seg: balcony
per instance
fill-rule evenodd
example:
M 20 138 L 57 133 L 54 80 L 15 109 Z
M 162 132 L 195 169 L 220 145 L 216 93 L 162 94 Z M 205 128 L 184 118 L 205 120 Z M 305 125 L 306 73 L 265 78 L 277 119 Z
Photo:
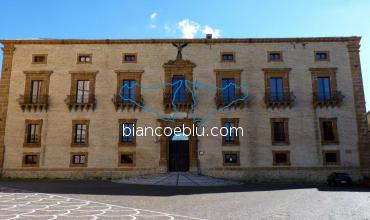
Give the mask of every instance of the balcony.
M 344 97 L 340 91 L 334 91 L 331 93 L 324 93 L 326 94 L 315 92 L 313 94 L 313 105 L 315 108 L 318 107 L 322 108 L 323 107 L 333 107 L 337 106 L 338 107 L 342 104 Z
M 193 97 L 192 97 L 191 93 L 186 92 L 184 97 L 178 97 L 174 99 L 171 92 L 165 92 L 163 95 L 163 103 L 165 108 L 165 112 L 170 112 L 173 110 L 179 111 L 186 112 L 192 109 L 194 105 Z
M 90 109 L 94 110 L 96 106 L 96 100 L 95 95 L 87 95 L 83 96 L 71 95 L 67 95 L 67 99 L 66 97 L 65 102 L 66 103 L 70 111 L 73 109 L 76 110 L 80 109 L 81 111 L 85 109 L 88 111 Z
M 231 100 L 228 100 L 224 98 L 221 94 L 216 94 L 215 99 L 216 107 L 217 109 L 224 108 L 229 108 L 234 107 L 234 109 L 239 108 L 243 108 L 247 102 L 247 97 L 242 93 L 241 93 L 237 95 Z
M 264 100 L 267 108 L 273 108 L 271 109 L 283 107 L 284 108 L 288 107 L 291 108 L 296 98 L 293 93 L 294 92 L 284 92 L 277 94 L 265 93 L 265 97 Z
M 126 109 L 128 110 L 133 109 L 134 111 L 138 108 L 141 112 L 142 107 L 143 109 L 144 103 L 143 97 L 141 94 L 136 96 L 134 100 L 126 100 L 121 98 L 119 94 L 115 94 L 113 98 L 112 97 L 112 101 L 116 109 L 116 111 L 120 109 L 122 111 Z
M 36 96 L 28 95 L 30 96 L 19 95 L 21 96 L 17 99 L 23 111 L 26 110 L 30 111 L 32 110 L 36 111 L 39 110 L 41 111 L 45 109 L 45 111 L 47 111 L 49 104 L 49 96 L 47 95 L 40 95 Z

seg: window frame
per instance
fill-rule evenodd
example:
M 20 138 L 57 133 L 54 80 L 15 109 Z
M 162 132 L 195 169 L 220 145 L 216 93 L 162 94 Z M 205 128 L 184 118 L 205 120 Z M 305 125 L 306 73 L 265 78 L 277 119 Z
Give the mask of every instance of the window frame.
M 97 75 L 98 71 L 71 71 L 69 72 L 71 75 L 71 79 L 70 96 L 75 98 L 74 100 L 70 100 L 70 104 L 68 105 L 80 105 L 84 107 L 84 106 L 93 105 L 95 104 L 93 98 L 90 97 L 95 97 L 96 77 L 96 73 Z M 77 85 L 78 81 L 89 81 L 89 98 L 88 103 L 77 103 L 78 88 Z
M 222 156 L 223 166 L 240 166 L 240 151 L 222 151 Z M 235 163 L 227 163 L 225 160 L 225 155 L 227 154 L 236 154 L 237 156 L 237 162 Z
M 314 51 L 314 59 L 316 62 L 323 61 L 330 61 L 330 51 Z M 317 54 L 319 53 L 325 53 L 326 55 L 326 59 L 317 59 Z
M 282 51 L 268 51 L 267 54 L 267 58 L 268 62 L 283 62 L 283 55 Z M 280 58 L 281 59 L 275 60 L 271 59 L 271 55 L 274 54 L 279 54 Z
M 77 64 L 92 64 L 92 54 L 90 53 L 78 53 L 77 56 Z M 82 61 L 81 62 L 80 57 L 89 57 L 90 59 L 90 61 Z
M 330 81 L 330 88 L 331 96 L 333 96 L 334 92 L 337 91 L 336 74 L 337 68 L 310 68 L 311 73 L 312 87 L 313 93 L 318 93 L 318 80 L 316 80 L 320 77 L 329 77 Z
M 136 165 L 136 152 L 124 151 L 119 151 L 118 154 L 118 166 L 121 167 L 135 167 Z M 132 158 L 133 162 L 129 164 L 125 163 L 122 163 L 121 159 L 122 155 L 132 155 Z
M 221 52 L 220 55 L 220 62 L 225 63 L 235 63 L 236 61 L 235 52 L 231 52 L 231 51 L 228 52 L 224 51 L 226 52 Z M 224 60 L 223 57 L 225 56 L 229 56 L 231 55 L 233 59 L 231 60 Z
M 87 167 L 88 165 L 88 152 L 71 152 L 70 155 L 70 167 Z M 74 163 L 74 157 L 76 156 L 84 156 L 85 158 L 85 163 Z
M 137 70 L 116 70 L 117 78 L 117 85 L 116 94 L 117 98 L 121 98 L 119 95 L 121 91 L 121 86 L 123 85 L 123 81 L 126 80 L 131 80 L 135 81 L 136 84 L 141 85 L 141 81 L 142 73 L 145 71 Z M 141 87 L 139 86 L 135 86 L 135 101 L 139 101 L 139 97 L 141 97 Z
M 240 140 L 239 136 L 241 135 L 236 135 L 235 138 L 235 142 L 227 142 L 226 140 L 226 136 L 222 136 L 222 146 L 239 146 L 240 144 Z M 224 127 L 227 122 L 229 122 L 234 124 L 234 127 L 238 128 L 239 126 L 239 118 L 221 118 L 221 127 Z
M 47 64 L 47 58 L 48 54 L 32 54 L 32 64 Z M 44 61 L 42 62 L 36 62 L 35 59 L 36 57 L 40 56 L 38 57 L 44 57 Z
M 119 127 L 118 144 L 119 147 L 124 146 L 136 146 L 136 137 L 135 133 L 133 136 L 133 140 L 130 142 L 126 142 L 122 141 L 123 128 L 123 124 L 134 124 L 136 130 L 137 123 L 137 119 L 119 119 L 118 121 Z
M 22 156 L 22 167 L 39 167 L 40 165 L 40 153 L 38 152 L 24 152 Z M 36 163 L 34 164 L 27 164 L 26 161 L 26 157 L 29 156 L 36 156 Z
M 34 120 L 26 119 L 25 122 L 25 129 L 24 142 L 23 147 L 41 147 L 42 139 L 42 127 L 43 121 L 42 119 Z M 40 134 L 39 141 L 39 142 L 32 143 L 28 143 L 28 137 L 29 129 L 29 125 L 33 125 L 31 124 L 39 125 L 38 133 Z
M 338 129 L 337 124 L 337 118 L 319 118 L 320 127 L 320 131 L 321 143 L 323 145 L 338 145 L 339 143 Z M 328 121 L 332 122 L 333 131 L 332 131 L 334 136 L 334 140 L 330 141 L 331 140 L 325 140 L 324 137 L 324 129 L 323 122 L 325 122 Z
M 88 147 L 89 145 L 89 126 L 90 120 L 84 119 L 78 119 L 76 120 L 72 120 L 72 136 L 71 147 Z M 77 130 L 76 129 L 76 125 L 86 125 L 86 131 L 85 138 L 86 142 L 84 143 L 78 143 L 74 140 L 76 140 L 76 134 Z
M 122 63 L 136 63 L 138 62 L 138 58 L 137 53 L 122 53 Z M 134 56 L 135 58 L 135 60 L 133 61 L 127 61 L 125 60 L 125 56 Z
M 290 155 L 290 151 L 288 150 L 273 150 L 272 152 L 273 162 L 273 166 L 290 166 L 291 164 Z M 276 159 L 276 155 L 279 154 L 285 154 L 287 159 L 286 163 L 277 163 Z
M 341 161 L 340 150 L 324 150 L 322 151 L 323 161 L 323 165 L 326 166 L 339 166 L 341 165 Z M 337 162 L 333 163 L 329 162 L 326 161 L 326 153 L 334 153 L 336 154 L 336 158 Z
M 289 132 L 289 118 L 270 118 L 271 136 L 271 144 L 274 145 L 290 145 Z M 275 140 L 274 123 L 276 122 L 280 122 L 284 123 L 284 141 L 277 141 Z

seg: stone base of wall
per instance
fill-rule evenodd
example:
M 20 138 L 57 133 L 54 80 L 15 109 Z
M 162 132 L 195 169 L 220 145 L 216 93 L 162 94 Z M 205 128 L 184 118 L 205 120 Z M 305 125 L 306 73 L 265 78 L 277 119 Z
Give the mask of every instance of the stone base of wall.
M 202 174 L 219 178 L 223 178 L 246 182 L 265 182 L 288 183 L 325 183 L 328 176 L 333 172 L 345 172 L 350 174 L 355 182 L 359 182 L 362 178 L 360 168 L 323 167 L 311 167 L 307 168 L 299 167 L 289 167 L 285 168 L 248 168 L 232 169 L 234 168 L 227 169 L 223 168 L 215 169 L 209 169 L 204 171 Z
M 350 174 L 355 182 L 359 182 L 362 178 L 361 172 L 360 168 L 322 167 L 289 167 L 283 168 L 218 168 L 203 170 L 201 174 L 219 178 L 228 179 L 246 182 L 262 182 L 291 183 L 325 183 L 328 175 L 333 172 L 345 172 Z M 86 168 L 84 169 L 5 169 L 3 172 L 3 177 L 8 178 L 40 178 L 59 179 L 118 179 L 155 174 L 165 173 L 167 170 L 160 168 L 147 168 L 125 169 L 92 169 Z

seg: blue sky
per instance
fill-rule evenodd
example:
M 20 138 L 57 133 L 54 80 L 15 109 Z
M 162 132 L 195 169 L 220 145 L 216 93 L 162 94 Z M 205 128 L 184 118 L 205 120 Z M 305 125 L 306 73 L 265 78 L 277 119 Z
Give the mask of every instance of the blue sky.
M 196 0 L 181 1 L 107 0 L 102 1 L 94 0 L 65 0 L 61 1 L 45 0 L 2 0 L 0 7 L 0 39 L 37 38 L 82 38 L 91 39 L 124 38 L 169 38 L 192 37 L 204 37 L 204 32 L 212 32 L 215 36 L 231 38 L 236 37 L 290 37 L 351 36 L 355 35 L 362 36 L 361 58 L 363 76 L 367 101 L 367 109 L 370 110 L 370 0 L 347 0 L 269 1 L 253 0 L 204 1 Z

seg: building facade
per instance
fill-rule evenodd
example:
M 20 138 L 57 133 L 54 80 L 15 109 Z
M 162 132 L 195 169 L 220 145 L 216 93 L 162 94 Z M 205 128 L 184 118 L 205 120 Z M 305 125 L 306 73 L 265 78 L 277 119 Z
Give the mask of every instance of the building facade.
M 250 181 L 324 181 L 329 172 L 342 171 L 351 173 L 356 179 L 369 174 L 370 158 L 364 96 L 359 55 L 360 37 L 334 37 L 330 38 L 220 39 L 94 40 L 3 40 L 3 60 L 0 98 L 1 110 L 0 133 L 0 166 L 3 177 L 38 178 L 120 178 L 128 176 L 177 171 L 191 171 L 213 176 Z M 142 136 L 126 134 L 124 128 L 141 127 L 174 127 L 183 125 L 209 128 L 235 126 L 243 128 L 243 136 L 231 132 L 224 136 L 205 136 L 195 135 L 177 140 L 172 136 Z M 186 84 L 175 88 L 175 83 Z

